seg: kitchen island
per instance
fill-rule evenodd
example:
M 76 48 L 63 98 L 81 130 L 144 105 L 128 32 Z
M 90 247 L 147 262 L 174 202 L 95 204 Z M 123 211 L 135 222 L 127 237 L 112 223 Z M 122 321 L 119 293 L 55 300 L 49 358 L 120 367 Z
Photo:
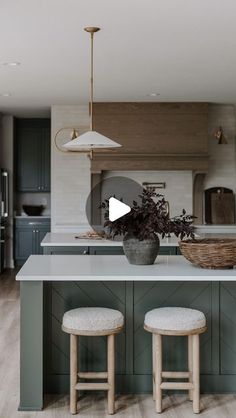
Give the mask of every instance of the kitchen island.
M 125 314 L 125 332 L 118 336 L 116 353 L 117 391 L 128 393 L 151 392 L 152 383 L 151 374 L 151 335 L 143 330 L 143 321 L 145 313 L 152 308 L 162 306 L 184 306 L 202 310 L 207 317 L 208 331 L 201 338 L 201 389 L 206 392 L 236 392 L 236 269 L 228 270 L 206 270 L 193 266 L 181 256 L 158 256 L 155 264 L 150 266 L 131 266 L 124 256 L 56 255 L 36 255 L 29 258 L 15 278 L 21 282 L 21 353 L 20 410 L 39 410 L 43 408 L 43 393 L 64 393 L 69 391 L 69 338 L 61 329 L 62 315 L 69 309 L 82 306 L 102 306 L 118 309 Z M 105 340 L 101 338 L 87 339 L 85 336 L 80 352 L 81 370 L 102 371 L 105 367 Z M 186 368 L 186 343 L 184 338 L 173 338 L 173 344 L 165 345 L 164 369 L 180 370 Z

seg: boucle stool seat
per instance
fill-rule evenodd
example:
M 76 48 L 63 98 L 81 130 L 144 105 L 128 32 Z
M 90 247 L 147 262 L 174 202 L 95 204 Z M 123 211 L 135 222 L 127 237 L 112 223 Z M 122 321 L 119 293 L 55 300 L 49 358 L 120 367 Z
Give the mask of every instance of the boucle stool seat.
M 85 335 L 93 334 L 95 332 L 97 336 L 99 332 L 104 335 L 112 333 L 116 333 L 119 329 L 123 327 L 124 322 L 124 318 L 121 312 L 117 310 L 105 308 L 97 307 L 87 307 L 83 308 L 79 308 L 70 310 L 65 313 L 63 317 L 62 326 L 64 331 L 71 333 L 71 329 L 80 335 L 86 334 Z
M 62 330 L 70 334 L 70 410 L 72 414 L 77 414 L 77 391 L 82 390 L 106 390 L 108 393 L 108 413 L 112 415 L 115 411 L 115 335 L 122 331 L 124 323 L 124 318 L 122 313 L 117 310 L 107 308 L 95 307 L 87 307 L 83 308 L 78 308 L 65 312 L 62 322 Z M 107 371 L 101 372 L 80 372 L 79 367 L 78 342 L 81 336 L 89 336 L 94 337 L 103 336 L 107 336 Z M 103 382 L 84 382 L 84 380 L 100 380 Z
M 189 397 L 193 402 L 193 413 L 200 413 L 200 364 L 199 341 L 199 335 L 207 330 L 205 314 L 195 309 L 176 307 L 167 307 L 154 309 L 146 313 L 144 321 L 144 329 L 152 333 L 152 347 L 153 369 L 153 397 L 156 402 L 156 412 L 162 413 L 162 390 L 171 390 L 175 389 L 180 390 L 189 390 Z M 188 336 L 188 371 L 183 372 L 175 371 L 162 371 L 162 336 Z M 185 381 L 179 382 L 176 379 L 185 379 Z M 168 379 L 175 379 L 174 381 L 168 381 Z
M 204 314 L 198 310 L 186 308 L 176 307 L 166 307 L 162 308 L 154 309 L 146 313 L 144 322 L 145 326 L 149 328 L 161 330 L 166 331 L 174 331 L 175 335 L 178 331 L 182 333 L 183 332 L 195 331 L 196 329 L 200 329 L 206 327 L 206 319 Z

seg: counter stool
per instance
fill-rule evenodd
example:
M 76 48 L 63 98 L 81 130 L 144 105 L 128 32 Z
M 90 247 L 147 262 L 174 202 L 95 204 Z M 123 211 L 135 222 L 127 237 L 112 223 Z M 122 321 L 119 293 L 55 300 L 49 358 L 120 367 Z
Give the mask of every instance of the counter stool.
M 70 334 L 70 411 L 72 415 L 77 413 L 77 391 L 82 390 L 108 390 L 108 414 L 114 414 L 115 410 L 115 335 L 122 331 L 124 323 L 124 318 L 121 312 L 112 309 L 95 307 L 88 307 L 69 310 L 63 315 L 62 330 Z M 103 372 L 79 372 L 79 365 L 77 360 L 78 356 L 78 336 L 107 336 L 107 371 Z M 86 383 L 80 382 L 80 379 L 96 380 L 100 379 L 107 381 L 98 383 L 92 382 Z
M 200 311 L 192 309 L 176 307 L 167 307 L 152 310 L 145 314 L 144 329 L 152 333 L 153 343 L 153 397 L 156 402 L 156 413 L 162 413 L 162 390 L 167 389 L 171 390 L 176 389 L 189 391 L 189 397 L 193 402 L 193 413 L 200 413 L 200 374 L 199 341 L 199 334 L 204 333 L 207 328 L 205 315 Z M 162 335 L 169 336 L 188 336 L 188 372 L 175 372 L 162 370 Z M 188 382 L 163 381 L 163 378 L 168 379 L 188 379 Z

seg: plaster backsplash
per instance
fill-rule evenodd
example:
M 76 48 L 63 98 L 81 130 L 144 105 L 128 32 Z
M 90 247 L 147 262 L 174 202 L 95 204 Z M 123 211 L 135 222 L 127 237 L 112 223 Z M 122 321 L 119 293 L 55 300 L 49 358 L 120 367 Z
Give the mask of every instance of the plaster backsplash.
M 170 216 L 175 216 L 181 213 L 184 207 L 188 213 L 192 213 L 193 207 L 193 186 L 192 171 L 162 171 L 110 171 L 104 172 L 103 177 L 104 179 L 113 176 L 120 176 L 127 177 L 137 182 L 138 182 L 141 186 L 143 182 L 165 182 L 167 188 L 163 189 L 157 189 L 157 192 L 164 195 L 166 199 L 170 204 Z
M 51 228 L 52 232 L 78 232 L 82 229 L 87 230 L 89 227 L 86 216 L 85 209 L 86 200 L 90 192 L 91 185 L 90 164 L 90 158 L 85 154 L 58 151 L 54 143 L 54 137 L 56 132 L 63 127 L 77 127 L 80 134 L 86 131 L 89 126 L 89 117 L 88 106 L 80 106 L 52 106 L 51 115 L 52 143 L 51 154 Z M 69 139 L 70 130 L 62 132 L 59 138 Z

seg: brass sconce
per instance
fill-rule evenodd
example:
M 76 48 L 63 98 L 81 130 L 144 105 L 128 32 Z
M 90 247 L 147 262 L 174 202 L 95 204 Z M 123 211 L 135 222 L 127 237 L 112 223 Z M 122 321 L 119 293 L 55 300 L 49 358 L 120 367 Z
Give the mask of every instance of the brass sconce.
M 214 137 L 218 140 L 218 144 L 228 144 L 228 142 L 223 132 L 223 130 L 221 126 L 219 126 L 214 133 Z

